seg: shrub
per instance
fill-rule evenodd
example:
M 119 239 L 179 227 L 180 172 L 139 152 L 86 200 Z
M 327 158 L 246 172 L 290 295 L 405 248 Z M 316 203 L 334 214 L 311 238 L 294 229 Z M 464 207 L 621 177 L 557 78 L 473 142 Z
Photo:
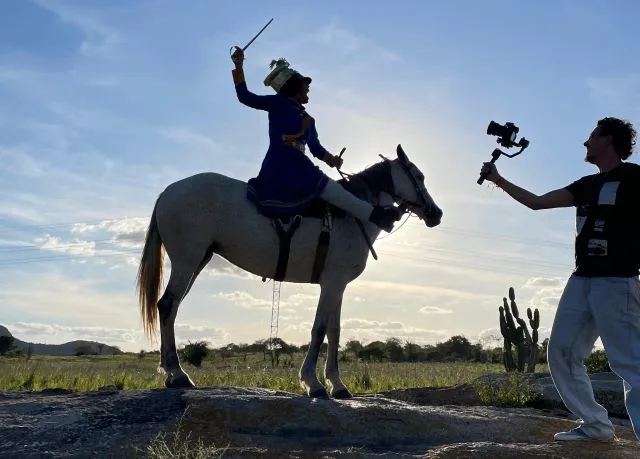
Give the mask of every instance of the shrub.
M 180 358 L 185 361 L 196 367 L 200 367 L 203 359 L 211 352 L 207 345 L 206 341 L 198 341 L 200 342 L 193 343 L 189 342 L 184 348 L 180 350 Z

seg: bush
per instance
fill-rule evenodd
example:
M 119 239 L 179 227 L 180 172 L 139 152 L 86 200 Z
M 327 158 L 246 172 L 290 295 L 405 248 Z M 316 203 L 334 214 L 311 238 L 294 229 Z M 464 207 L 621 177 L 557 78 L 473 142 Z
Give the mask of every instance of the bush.
M 608 359 L 605 352 L 602 350 L 596 350 L 584 359 L 584 363 L 589 374 L 595 373 L 606 372 L 610 372 L 612 371 L 609 365 Z
M 180 358 L 185 361 L 196 367 L 200 367 L 203 359 L 211 352 L 207 345 L 206 341 L 198 341 L 200 342 L 193 343 L 189 342 L 184 348 L 180 350 Z
M 4 355 L 10 352 L 14 347 L 14 338 L 10 336 L 0 336 L 0 355 Z

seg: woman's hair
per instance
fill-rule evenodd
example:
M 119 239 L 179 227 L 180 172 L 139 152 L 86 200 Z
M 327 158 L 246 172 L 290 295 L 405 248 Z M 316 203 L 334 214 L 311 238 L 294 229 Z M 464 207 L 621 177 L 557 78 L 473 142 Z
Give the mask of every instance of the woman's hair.
M 304 82 L 304 78 L 299 74 L 295 74 L 282 86 L 277 93 L 287 97 L 292 97 L 296 96 L 302 87 Z

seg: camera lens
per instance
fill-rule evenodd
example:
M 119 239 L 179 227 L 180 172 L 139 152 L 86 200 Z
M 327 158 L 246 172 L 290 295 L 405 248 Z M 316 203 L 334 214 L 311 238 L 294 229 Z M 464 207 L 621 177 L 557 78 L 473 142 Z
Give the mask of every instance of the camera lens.
M 506 128 L 503 126 L 499 124 L 494 121 L 491 121 L 488 126 L 487 129 L 487 133 L 488 135 L 497 136 L 503 136 L 504 132 Z

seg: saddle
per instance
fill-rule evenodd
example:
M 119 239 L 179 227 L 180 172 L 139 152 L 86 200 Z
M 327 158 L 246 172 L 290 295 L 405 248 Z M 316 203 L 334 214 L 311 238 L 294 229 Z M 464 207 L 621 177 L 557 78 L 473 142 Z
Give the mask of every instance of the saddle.
M 274 281 L 282 281 L 285 276 L 290 256 L 291 241 L 303 218 L 322 220 L 322 230 L 318 239 L 310 283 L 318 283 L 324 268 L 330 242 L 334 218 L 339 219 L 346 218 L 347 212 L 320 198 L 315 198 L 300 212 L 294 215 L 275 217 L 266 215 L 257 208 L 257 212 L 270 218 L 279 238 L 279 253 L 276 271 L 273 277 Z M 363 184 L 357 181 L 347 181 L 343 179 L 337 182 L 348 191 L 358 196 L 364 192 Z M 263 282 L 267 279 L 263 277 Z
M 298 214 L 284 217 L 269 217 L 277 233 L 279 240 L 279 253 L 276 271 L 273 277 L 274 281 L 281 281 L 284 279 L 289 261 L 291 241 L 303 218 L 322 219 L 322 229 L 317 244 L 312 273 L 310 280 L 311 283 L 318 283 L 321 273 L 323 272 L 331 236 L 332 224 L 333 217 L 331 210 L 333 206 L 320 200 L 315 200 L 305 210 Z M 263 283 L 267 278 L 263 277 Z

